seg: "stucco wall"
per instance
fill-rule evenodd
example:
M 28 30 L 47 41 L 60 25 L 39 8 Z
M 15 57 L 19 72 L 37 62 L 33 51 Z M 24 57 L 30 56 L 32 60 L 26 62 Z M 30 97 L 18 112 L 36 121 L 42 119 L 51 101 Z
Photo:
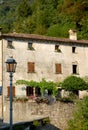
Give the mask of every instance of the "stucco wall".
M 31 81 L 29 80 L 41 81 L 43 77 L 44 78 L 47 80 L 53 81 L 58 82 L 56 81 L 61 81 L 66 77 L 72 74 L 72 64 L 77 63 L 78 67 L 78 72 L 77 76 L 79 76 L 83 77 L 88 75 L 88 71 L 87 73 L 88 67 L 88 46 L 78 45 L 74 43 L 75 44 L 63 43 L 58 43 L 48 42 L 42 41 L 44 42 L 38 41 L 25 40 L 9 39 L 3 40 L 3 89 L 4 95 L 7 95 L 7 88 L 5 87 L 9 86 L 9 75 L 10 74 L 6 73 L 6 69 L 5 62 L 9 56 L 13 56 L 13 57 L 17 62 L 16 74 L 15 72 L 14 74 L 13 79 L 13 85 L 16 86 L 15 84 L 16 80 L 18 80 L 23 79 Z M 27 70 L 27 62 L 35 62 L 35 73 L 28 73 Z M 62 67 L 62 73 L 60 74 L 56 74 L 55 71 L 55 63 L 61 63 Z M 7 40 L 13 40 L 13 43 L 14 49 L 11 49 L 7 48 Z M 28 41 L 32 42 L 35 49 L 34 51 L 28 50 Z M 61 50 L 61 53 L 55 52 L 55 44 L 60 44 L 59 45 Z M 72 53 L 72 46 L 76 46 L 76 53 Z

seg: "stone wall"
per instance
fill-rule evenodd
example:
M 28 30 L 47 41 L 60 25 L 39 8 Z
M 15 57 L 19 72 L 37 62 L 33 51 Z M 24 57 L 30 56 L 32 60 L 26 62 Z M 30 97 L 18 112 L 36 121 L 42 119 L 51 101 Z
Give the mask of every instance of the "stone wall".
M 44 103 L 38 104 L 36 102 L 32 101 L 29 101 L 24 103 L 18 102 L 13 102 L 13 122 L 28 121 L 33 120 L 38 118 L 47 117 L 47 116 L 49 117 L 52 124 L 59 128 L 61 129 L 59 130 L 65 130 L 65 129 L 67 125 L 68 120 L 72 118 L 72 114 L 74 109 L 74 104 L 68 103 L 69 104 L 64 104 L 60 102 L 56 102 L 51 105 L 48 105 Z M 5 105 L 3 109 L 4 111 L 4 120 L 5 122 L 9 122 L 9 100 Z

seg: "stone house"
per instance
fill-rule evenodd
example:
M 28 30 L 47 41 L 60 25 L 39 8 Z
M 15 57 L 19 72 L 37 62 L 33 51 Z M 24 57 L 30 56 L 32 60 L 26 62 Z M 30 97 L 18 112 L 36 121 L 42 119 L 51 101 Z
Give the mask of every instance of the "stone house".
M 15 32 L 14 33 L 6 34 L 0 34 L 0 69 L 1 67 L 0 76 L 0 85 L 3 86 L 3 103 L 8 96 L 9 98 L 9 75 L 6 71 L 6 67 L 5 62 L 11 55 L 17 61 L 17 65 L 16 72 L 13 77 L 13 96 L 15 97 L 24 96 L 28 96 L 33 93 L 33 90 L 27 86 L 21 85 L 18 86 L 14 83 L 18 80 L 22 79 L 30 81 L 31 80 L 37 81 L 41 81 L 43 77 L 45 80 L 50 81 L 55 81 L 53 82 L 61 81 L 66 77 L 70 75 L 74 75 L 82 77 L 88 76 L 88 71 L 87 73 L 88 67 L 88 40 L 77 40 L 77 36 L 76 31 L 69 30 L 69 34 L 70 32 L 69 38 L 60 38 L 44 36 L 33 34 L 19 34 Z
M 44 36 L 32 34 L 20 34 L 13 32 L 15 33 L 5 34 L 0 34 L 0 71 L 0 86 L 2 86 L 3 87 L 2 102 L 3 107 L 2 112 L 2 117 L 6 122 L 9 117 L 9 102 L 7 102 L 9 96 L 9 92 L 10 80 L 9 75 L 6 71 L 6 66 L 5 62 L 11 55 L 16 60 L 17 64 L 16 71 L 17 72 L 13 74 L 13 96 L 16 97 L 24 96 L 28 96 L 33 93 L 33 89 L 30 87 L 22 85 L 16 85 L 15 82 L 22 79 L 30 81 L 32 80 L 40 82 L 44 77 L 47 81 L 52 81 L 57 82 L 61 81 L 65 78 L 70 75 L 75 75 L 81 77 L 88 77 L 88 71 L 87 73 L 88 67 L 88 40 L 77 40 L 77 35 L 75 29 L 74 31 L 70 30 L 69 32 L 70 34 L 69 38 L 60 38 Z M 18 116 L 24 120 L 29 119 L 29 117 L 32 117 L 32 114 L 28 115 L 28 114 L 33 112 L 29 112 L 29 107 L 31 110 L 35 107 L 34 105 L 32 109 L 30 104 L 29 102 L 28 106 L 24 104 L 18 105 L 20 104 L 16 104 L 20 107 L 20 105 L 23 110 L 22 109 L 22 114 L 20 114 L 20 109 L 14 105 L 13 113 L 14 119 L 15 117 L 17 121 Z M 26 110 L 27 107 L 28 109 L 27 114 L 25 114 Z M 56 112 L 55 108 L 55 113 L 53 114 L 54 116 Z
M 49 81 L 55 81 L 53 82 L 61 81 L 66 77 L 73 74 L 74 75 L 82 77 L 88 76 L 88 71 L 87 73 L 88 65 L 87 66 L 88 58 L 88 41 L 86 40 L 77 40 L 77 36 L 75 30 L 72 34 L 72 30 L 69 31 L 70 34 L 69 39 L 52 37 L 43 36 L 32 34 L 16 34 L 18 33 L 5 34 L 1 35 L 2 37 L 0 47 L 0 68 L 2 68 L 2 71 L 0 71 L 0 80 L 1 84 L 3 87 L 3 95 L 6 96 L 4 97 L 9 96 L 9 75 L 6 71 L 6 67 L 5 62 L 8 58 L 8 57 L 13 56 L 13 57 L 17 62 L 17 64 L 16 73 L 14 73 L 13 80 L 13 96 L 27 96 L 28 94 L 28 90 L 27 86 L 24 86 L 20 85 L 19 87 L 15 85 L 15 82 L 22 79 L 30 81 L 30 80 L 39 81 L 41 81 L 43 77 L 44 78 Z

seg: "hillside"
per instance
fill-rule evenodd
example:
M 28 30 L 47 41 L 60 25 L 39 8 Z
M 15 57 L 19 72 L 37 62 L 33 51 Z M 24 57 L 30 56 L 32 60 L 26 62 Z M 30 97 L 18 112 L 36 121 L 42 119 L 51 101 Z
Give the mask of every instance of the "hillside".
M 0 0 L 0 25 L 3 29 L 3 32 L 6 33 L 11 32 L 14 30 L 16 30 L 16 32 L 25 33 L 34 33 L 44 35 L 60 37 L 68 37 L 68 31 L 69 29 L 73 29 L 77 30 L 79 39 L 88 39 L 88 0 Z

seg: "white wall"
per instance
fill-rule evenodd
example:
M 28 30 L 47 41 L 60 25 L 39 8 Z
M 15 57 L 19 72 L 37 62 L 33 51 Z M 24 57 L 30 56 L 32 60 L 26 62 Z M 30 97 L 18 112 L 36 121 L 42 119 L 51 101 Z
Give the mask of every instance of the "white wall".
M 44 78 L 47 80 L 54 81 L 54 82 L 61 81 L 66 77 L 72 74 L 72 64 L 73 62 L 77 62 L 78 64 L 78 75 L 76 76 L 80 76 L 83 77 L 88 75 L 88 71 L 87 73 L 88 67 L 88 46 L 77 45 L 74 43 L 76 47 L 76 53 L 73 54 L 72 51 L 72 46 L 74 46 L 74 45 L 66 43 L 64 45 L 63 43 L 59 44 L 61 51 L 61 53 L 55 52 L 55 43 L 34 41 L 33 42 L 35 50 L 33 51 L 27 49 L 27 45 L 28 41 L 24 41 L 20 40 L 20 41 L 15 39 L 13 42 L 13 44 L 15 48 L 13 49 L 8 49 L 7 46 L 7 40 L 3 40 L 3 66 L 4 64 L 3 71 L 4 71 L 3 74 L 4 92 L 6 92 L 3 94 L 7 94 L 7 90 L 6 88 L 9 84 L 9 74 L 7 73 L 6 72 L 5 62 L 8 57 L 11 56 L 17 61 L 17 64 L 16 73 L 14 73 L 13 80 L 13 84 L 18 80 L 23 79 L 31 81 L 29 80 L 41 81 L 43 77 Z M 35 62 L 35 73 L 28 73 L 27 70 L 27 62 Z M 56 74 L 55 71 L 55 63 L 61 63 L 62 65 L 62 73 L 60 74 Z

